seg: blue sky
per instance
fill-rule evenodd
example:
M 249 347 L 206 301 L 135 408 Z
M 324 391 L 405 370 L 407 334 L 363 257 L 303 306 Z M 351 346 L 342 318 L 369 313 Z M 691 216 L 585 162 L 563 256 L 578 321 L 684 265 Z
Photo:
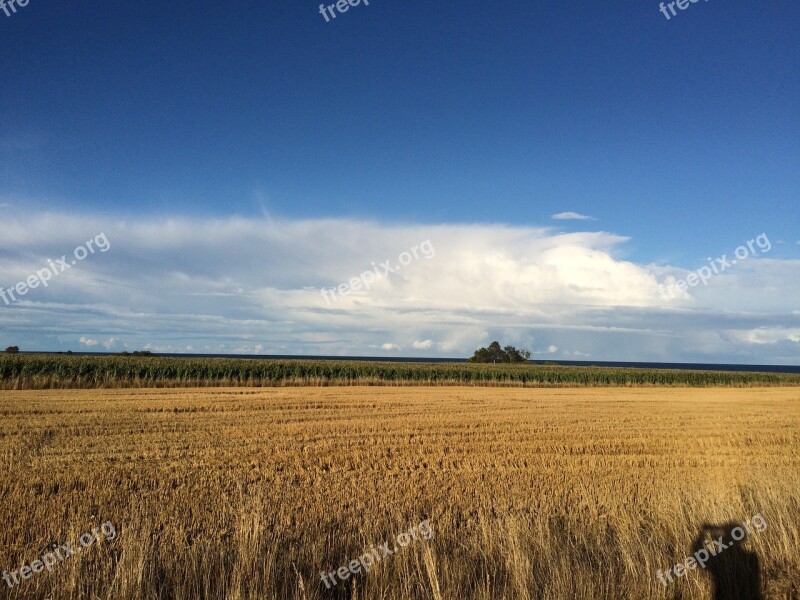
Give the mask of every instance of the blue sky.
M 593 359 L 797 363 L 800 356 L 800 320 L 795 302 L 800 268 L 800 48 L 796 32 L 800 9 L 796 2 L 698 1 L 667 21 L 656 2 L 587 3 L 579 7 L 527 2 L 437 4 L 402 0 L 370 0 L 326 23 L 314 2 L 59 3 L 32 0 L 9 17 L 0 14 L 0 284 L 7 288 L 103 231 L 113 247 L 8 306 L 0 303 L 0 343 L 47 350 L 144 348 L 180 351 L 460 356 L 498 336 L 555 357 L 589 356 Z M 331 306 L 320 300 L 319 288 L 335 286 L 428 238 L 438 252 Z M 764 232 L 771 249 L 699 286 L 667 293 L 657 292 Z M 570 211 L 592 219 L 552 219 Z M 157 287 L 158 295 L 129 292 Z

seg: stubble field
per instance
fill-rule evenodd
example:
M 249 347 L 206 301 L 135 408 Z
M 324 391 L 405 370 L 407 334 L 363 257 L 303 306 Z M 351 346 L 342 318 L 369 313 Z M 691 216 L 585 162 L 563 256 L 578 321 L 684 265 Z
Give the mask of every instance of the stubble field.
M 455 387 L 322 387 L 1 391 L 0 405 L 0 568 L 10 573 L 106 522 L 113 523 L 117 538 L 96 543 L 9 588 L 0 580 L 0 597 L 34 599 L 312 599 L 337 598 L 402 600 L 527 599 L 711 599 L 715 580 L 719 597 L 759 576 L 764 599 L 800 598 L 800 388 L 616 388 L 538 389 Z M 696 568 L 664 586 L 655 575 L 690 556 L 704 525 L 741 524 L 760 513 L 767 528 L 749 533 L 704 570 Z M 393 553 L 329 588 L 320 578 L 387 542 Z M 432 535 L 397 544 L 397 537 L 427 519 Z

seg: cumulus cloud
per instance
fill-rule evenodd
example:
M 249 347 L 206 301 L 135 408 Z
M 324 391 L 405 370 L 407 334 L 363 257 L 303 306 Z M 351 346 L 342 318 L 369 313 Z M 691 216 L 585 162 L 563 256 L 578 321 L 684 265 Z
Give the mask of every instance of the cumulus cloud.
M 116 349 L 123 348 L 128 348 L 128 345 L 116 337 L 112 337 L 103 342 L 103 347 L 108 351 L 112 351 Z
M 594 217 L 575 212 L 567 211 L 568 212 L 563 212 L 552 215 L 552 219 L 559 220 L 596 220 Z
M 83 336 L 81 336 L 79 340 L 79 344 L 89 347 L 94 346 L 98 344 L 98 341 L 95 339 L 90 339 Z
M 433 356 L 465 356 L 494 340 L 532 349 L 536 338 L 606 360 L 662 360 L 754 362 L 797 362 L 797 346 L 790 337 L 774 344 L 758 343 L 761 338 L 741 333 L 761 329 L 800 329 L 795 300 L 800 294 L 800 261 L 757 257 L 715 277 L 712 282 L 665 299 L 662 287 L 685 277 L 690 271 L 680 267 L 639 263 L 623 258 L 627 237 L 609 232 L 558 233 L 546 228 L 496 225 L 401 225 L 345 219 L 298 220 L 226 218 L 110 219 L 99 216 L 32 212 L 0 219 L 0 286 L 13 284 L 103 232 L 111 243 L 110 251 L 93 255 L 10 306 L 0 306 L 0 342 L 41 349 L 66 350 L 75 339 L 108 340 L 102 345 L 110 350 L 150 346 L 158 351 L 186 352 L 188 347 L 209 353 L 354 355 L 411 348 L 430 351 Z M 364 287 L 326 303 L 320 288 L 333 288 L 383 264 L 392 269 Z M 429 240 L 434 251 L 401 264 L 402 256 Z
M 263 344 L 244 344 L 238 346 L 231 349 L 229 353 L 233 354 L 244 355 L 262 355 L 266 353 Z

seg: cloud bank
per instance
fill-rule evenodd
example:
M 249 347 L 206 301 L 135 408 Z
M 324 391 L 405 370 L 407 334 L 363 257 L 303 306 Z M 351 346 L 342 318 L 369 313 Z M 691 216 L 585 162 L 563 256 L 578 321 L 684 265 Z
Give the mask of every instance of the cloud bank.
M 95 215 L 11 212 L 0 223 L 0 286 L 10 287 L 103 232 L 111 245 L 108 252 L 93 254 L 43 288 L 33 289 L 17 302 L 0 305 L 0 344 L 47 350 L 148 349 L 165 352 L 357 355 L 464 357 L 494 339 L 535 350 L 541 348 L 548 359 L 589 357 L 593 360 L 720 362 L 797 364 L 800 353 L 800 313 L 795 302 L 800 292 L 800 261 L 755 257 L 716 277 L 709 284 L 664 295 L 663 289 L 691 272 L 678 267 L 635 263 L 623 257 L 627 237 L 607 232 L 560 233 L 550 229 L 499 225 L 402 225 L 345 219 L 299 220 L 260 218 L 114 220 Z M 397 267 L 400 254 L 427 241 L 435 248 L 435 256 L 417 260 L 375 279 L 369 289 L 354 290 L 330 303 L 323 298 L 321 288 L 333 288 L 388 260 Z

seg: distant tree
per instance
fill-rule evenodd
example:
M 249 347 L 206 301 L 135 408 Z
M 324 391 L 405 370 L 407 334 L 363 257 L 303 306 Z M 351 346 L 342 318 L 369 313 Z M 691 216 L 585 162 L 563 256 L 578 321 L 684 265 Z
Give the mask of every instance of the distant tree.
M 13 354 L 14 353 L 18 353 L 19 351 L 19 347 L 17 346 L 10 346 L 5 349 L 5 353 Z
M 530 359 L 531 355 L 529 351 L 523 349 L 519 350 L 512 346 L 501 347 L 499 342 L 495 341 L 490 344 L 488 348 L 485 347 L 477 349 L 472 357 L 468 359 L 468 362 L 479 363 L 519 363 L 524 362 Z
M 510 363 L 516 363 L 525 362 L 529 360 L 531 356 L 531 352 L 527 350 L 521 349 L 519 350 L 512 346 L 504 346 L 504 351 Z

